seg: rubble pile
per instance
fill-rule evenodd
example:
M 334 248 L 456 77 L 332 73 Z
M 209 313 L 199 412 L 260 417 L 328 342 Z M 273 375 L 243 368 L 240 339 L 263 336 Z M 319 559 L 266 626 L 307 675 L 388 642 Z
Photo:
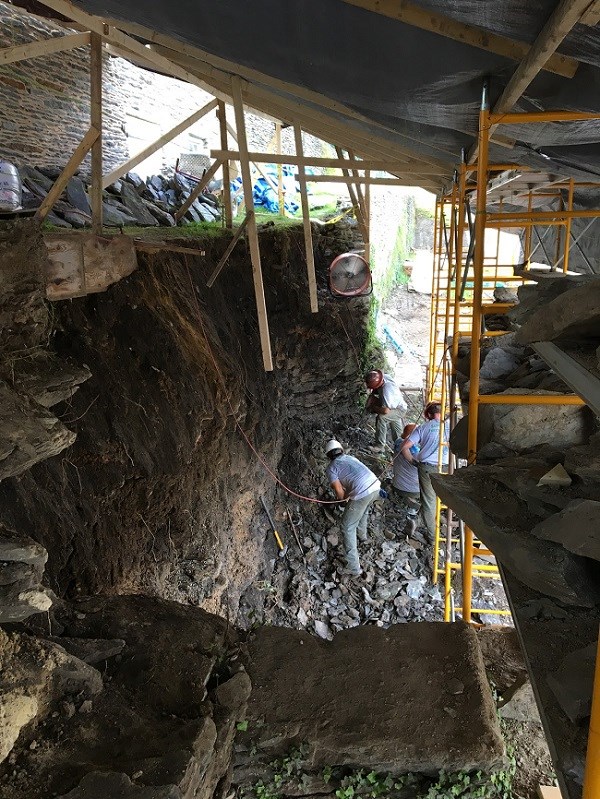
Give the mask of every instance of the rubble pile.
M 103 222 L 106 227 L 140 226 L 176 226 L 174 214 L 188 198 L 197 184 L 179 173 L 174 173 L 169 179 L 159 175 L 151 176 L 145 181 L 133 171 L 108 186 L 103 193 Z M 91 208 L 88 195 L 89 180 L 81 174 L 70 179 L 63 194 L 46 218 L 48 223 L 61 228 L 83 228 L 91 225 Z M 25 166 L 20 170 L 23 186 L 23 209 L 35 209 L 44 200 L 60 173 L 59 169 Z M 182 219 L 183 224 L 220 221 L 221 213 L 218 198 L 206 190 L 191 205 Z

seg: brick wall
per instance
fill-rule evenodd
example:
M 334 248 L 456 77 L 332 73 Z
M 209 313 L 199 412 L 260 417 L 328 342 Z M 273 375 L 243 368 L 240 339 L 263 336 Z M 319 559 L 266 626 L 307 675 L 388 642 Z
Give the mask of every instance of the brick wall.
M 89 127 L 89 47 L 0 66 L 0 155 L 20 165 L 63 166 Z M 105 54 L 104 59 L 104 148 L 105 172 L 114 168 L 206 103 L 211 96 L 197 87 L 141 69 L 127 61 Z M 163 148 L 151 161 L 137 168 L 141 175 L 172 169 L 180 152 L 201 152 L 220 147 L 216 114 L 212 112 Z M 8 47 L 64 34 L 64 29 L 0 1 L 0 47 Z M 274 123 L 249 114 L 247 121 L 249 145 L 255 149 L 264 148 L 274 134 Z M 305 153 L 315 155 L 322 155 L 322 144 L 311 136 L 305 136 Z M 293 130 L 283 129 L 283 152 L 294 153 Z M 228 116 L 233 125 L 233 112 L 229 107 Z

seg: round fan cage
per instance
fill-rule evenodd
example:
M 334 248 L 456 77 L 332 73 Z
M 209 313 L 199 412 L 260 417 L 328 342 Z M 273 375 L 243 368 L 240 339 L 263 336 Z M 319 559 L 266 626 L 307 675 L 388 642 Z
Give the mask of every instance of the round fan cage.
M 352 297 L 365 295 L 370 293 L 372 289 L 371 273 L 367 261 L 360 255 L 356 253 L 345 253 L 336 257 L 329 267 L 329 286 L 332 294 L 339 296 Z

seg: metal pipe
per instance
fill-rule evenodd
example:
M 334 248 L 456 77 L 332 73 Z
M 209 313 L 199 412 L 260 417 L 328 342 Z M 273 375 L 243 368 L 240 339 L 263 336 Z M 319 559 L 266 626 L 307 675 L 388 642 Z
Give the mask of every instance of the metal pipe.
M 476 460 L 477 446 L 480 352 L 480 339 L 482 319 L 481 305 L 483 289 L 483 273 L 485 250 L 486 211 L 489 140 L 489 87 L 487 79 L 483 87 L 479 120 L 477 186 L 477 200 L 475 222 L 475 246 L 473 264 L 474 278 L 473 301 L 473 314 L 471 336 L 469 410 L 468 415 L 468 462 L 472 464 Z M 462 578 L 463 609 L 462 614 L 464 621 L 469 623 L 471 619 L 473 554 L 473 532 L 465 526 Z

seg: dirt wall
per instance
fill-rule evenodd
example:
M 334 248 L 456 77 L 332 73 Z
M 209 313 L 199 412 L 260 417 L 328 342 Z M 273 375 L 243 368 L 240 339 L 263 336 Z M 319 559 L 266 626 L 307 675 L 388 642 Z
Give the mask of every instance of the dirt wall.
M 271 534 L 258 504 L 261 493 L 270 501 L 276 486 L 235 426 L 236 420 L 272 469 L 299 435 L 310 435 L 311 421 L 327 413 L 351 410 L 361 389 L 358 358 L 364 346 L 367 300 L 353 300 L 342 306 L 328 296 L 325 283 L 326 265 L 343 247 L 337 239 L 320 236 L 316 242 L 321 313 L 310 314 L 300 230 L 278 232 L 269 228 L 260 235 L 275 368 L 269 375 L 262 368 L 249 256 L 241 246 L 211 291 L 204 284 L 230 239 L 225 233 L 199 244 L 207 250 L 205 259 L 168 255 L 142 257 L 138 271 L 102 294 L 52 305 L 51 348 L 62 357 L 88 366 L 93 375 L 70 400 L 52 409 L 65 425 L 78 434 L 74 445 L 18 477 L 0 481 L 0 523 L 41 543 L 50 553 L 45 575 L 51 589 L 60 595 L 141 592 L 201 604 L 209 610 L 235 612 L 240 595 L 275 555 Z

